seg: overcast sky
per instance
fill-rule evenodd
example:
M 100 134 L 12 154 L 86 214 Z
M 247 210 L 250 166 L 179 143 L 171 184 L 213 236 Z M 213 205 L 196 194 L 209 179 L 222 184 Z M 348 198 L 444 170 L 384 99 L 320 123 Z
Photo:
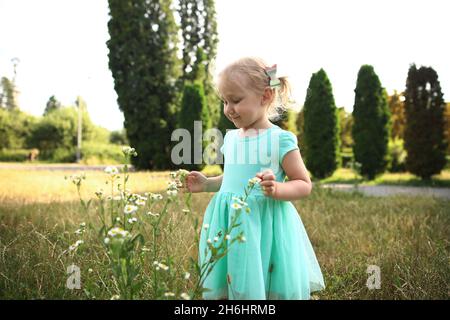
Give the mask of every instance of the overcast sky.
M 218 70 L 236 58 L 249 55 L 261 56 L 271 64 L 277 63 L 279 68 L 278 76 L 290 76 L 297 102 L 302 106 L 311 74 L 324 67 L 331 81 L 336 104 L 352 111 L 357 72 L 362 64 L 372 64 L 384 87 L 391 93 L 395 90 L 404 90 L 407 72 L 410 64 L 432 66 L 438 73 L 446 101 L 450 101 L 450 38 L 448 34 L 448 25 L 449 2 L 444 0 L 380 0 L 374 1 L 354 0 L 276 0 L 215 0 L 218 19 L 219 42 L 216 64 Z M 95 123 L 111 130 L 123 128 L 123 116 L 117 105 L 112 76 L 108 66 L 106 42 L 109 38 L 107 23 L 109 19 L 107 0 L 0 0 L 0 76 L 13 77 L 12 57 L 19 57 L 16 82 L 20 93 L 19 101 L 21 109 L 35 115 L 42 115 L 48 98 L 53 94 L 65 105 L 72 104 L 78 94 L 86 100 L 91 118 Z

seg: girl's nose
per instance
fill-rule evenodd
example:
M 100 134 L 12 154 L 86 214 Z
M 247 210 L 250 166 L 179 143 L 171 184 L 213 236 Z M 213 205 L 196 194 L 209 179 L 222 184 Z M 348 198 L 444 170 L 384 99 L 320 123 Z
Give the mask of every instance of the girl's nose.
M 228 106 L 227 106 L 225 110 L 226 113 L 231 116 L 236 115 L 235 110 L 232 108 Z

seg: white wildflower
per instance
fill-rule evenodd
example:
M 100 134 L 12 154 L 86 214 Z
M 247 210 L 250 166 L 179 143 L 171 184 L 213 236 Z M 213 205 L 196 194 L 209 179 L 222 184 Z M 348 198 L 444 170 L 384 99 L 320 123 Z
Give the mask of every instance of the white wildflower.
M 225 234 L 225 239 L 228 240 L 231 238 L 229 234 L 227 234 L 226 236 Z
M 126 146 L 122 148 L 122 153 L 123 151 L 124 155 L 129 156 L 137 156 L 137 151 L 136 153 L 135 148 L 132 148 L 128 146 Z
M 148 215 L 156 217 L 160 215 L 159 213 L 153 213 L 150 211 L 148 211 L 147 214 Z
M 167 292 L 163 295 L 166 297 L 174 297 L 175 295 L 175 294 L 171 292 Z
M 189 272 L 185 272 L 184 279 L 187 280 L 190 278 L 190 273 Z
M 189 295 L 186 293 L 182 293 L 181 292 L 180 297 L 185 300 L 190 300 L 191 299 Z
M 109 244 L 110 242 L 110 238 L 106 237 L 104 240 L 105 245 L 106 244 Z
M 259 183 L 260 181 L 261 183 L 261 179 L 257 177 L 255 177 L 250 179 L 249 178 L 248 183 L 251 187 L 252 186 Z
M 168 184 L 167 190 L 177 190 L 178 188 L 178 183 L 174 181 L 169 181 L 167 182 Z
M 135 203 L 137 204 L 135 205 L 141 206 L 145 206 L 146 202 L 145 200 L 141 199 L 137 199 Z
M 209 228 L 209 224 L 204 224 L 203 228 L 206 230 Z
M 233 200 L 237 201 L 240 205 L 245 206 L 249 205 L 241 199 L 242 198 L 236 197 L 232 197 Z
M 189 174 L 189 171 L 188 171 L 184 169 L 179 169 L 177 172 L 178 176 L 182 178 L 183 178 Z
M 154 200 L 162 200 L 163 198 L 164 197 L 160 194 L 151 194 L 151 199 Z
M 129 205 L 129 204 L 124 207 L 124 213 L 127 214 L 131 214 L 135 213 L 138 209 L 138 207 L 133 205 Z
M 167 190 L 167 195 L 170 196 L 176 196 L 177 194 L 177 190 Z
M 111 238 L 119 237 L 124 238 L 129 236 L 130 235 L 128 231 L 121 229 L 123 228 L 115 227 L 108 231 L 108 236 L 113 237 Z
M 74 185 L 80 186 L 82 180 L 86 179 L 86 177 L 84 173 L 78 175 L 77 174 L 73 175 L 70 175 L 69 178 Z M 67 176 L 65 176 L 65 179 L 67 179 Z
M 241 205 L 237 203 L 234 203 L 230 206 L 234 209 L 237 210 L 242 208 L 242 206 Z
M 77 240 L 74 244 L 69 247 L 69 251 L 73 251 L 77 249 L 80 245 L 84 243 L 84 241 L 82 240 Z
M 138 221 L 137 218 L 134 217 L 129 219 L 128 218 L 128 222 L 131 224 L 132 224 Z
M 112 300 L 119 300 L 120 298 L 120 296 L 118 295 L 114 295 L 109 299 Z
M 165 271 L 166 271 L 170 268 L 168 266 L 162 263 L 159 263 L 158 266 Z
M 109 166 L 105 168 L 104 172 L 112 176 L 114 176 L 118 174 L 119 174 L 119 172 L 117 168 L 113 166 Z
M 218 237 L 214 237 L 213 241 L 216 242 L 218 242 L 219 238 Z

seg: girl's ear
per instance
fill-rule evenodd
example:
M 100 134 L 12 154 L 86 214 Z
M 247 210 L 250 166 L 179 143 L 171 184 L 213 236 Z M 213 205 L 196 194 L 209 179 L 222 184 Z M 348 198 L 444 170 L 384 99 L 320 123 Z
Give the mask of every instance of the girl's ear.
M 274 94 L 274 90 L 269 87 L 266 87 L 262 96 L 261 100 L 261 104 L 264 106 L 268 104 L 273 100 Z

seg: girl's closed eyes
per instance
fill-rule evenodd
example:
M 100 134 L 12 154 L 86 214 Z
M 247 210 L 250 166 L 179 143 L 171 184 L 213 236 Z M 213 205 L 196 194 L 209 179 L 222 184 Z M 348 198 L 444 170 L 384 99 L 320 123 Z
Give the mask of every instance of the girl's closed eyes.
M 234 104 L 237 104 L 242 101 L 242 98 L 236 98 L 232 99 L 228 99 L 230 100 L 224 99 L 222 99 L 223 104 L 226 105 L 230 102 Z

